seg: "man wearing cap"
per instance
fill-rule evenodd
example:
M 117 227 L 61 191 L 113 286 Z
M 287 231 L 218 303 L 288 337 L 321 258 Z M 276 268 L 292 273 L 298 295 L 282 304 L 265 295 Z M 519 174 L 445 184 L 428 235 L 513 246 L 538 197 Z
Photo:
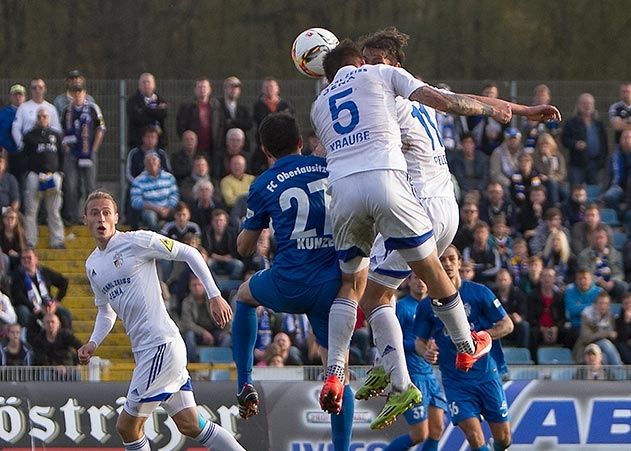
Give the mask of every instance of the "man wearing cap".
M 223 86 L 224 96 L 219 99 L 226 121 L 226 130 L 237 128 L 241 129 L 246 135 L 246 142 L 245 147 L 246 151 L 249 155 L 250 147 L 249 141 L 246 134 L 252 129 L 253 123 L 252 115 L 247 107 L 239 103 L 241 92 L 241 81 L 235 76 L 230 76 L 224 80 Z
M 57 110 L 60 118 L 62 118 L 64 111 L 72 101 L 71 86 L 77 83 L 85 84 L 86 81 L 84 76 L 80 72 L 79 70 L 71 70 L 67 75 L 65 82 L 66 91 L 62 93 L 55 97 L 53 104 Z M 94 103 L 94 99 L 88 93 L 86 96 L 87 100 Z
M 79 202 L 81 195 L 86 196 L 91 192 L 95 190 L 97 153 L 102 143 L 105 132 L 105 123 L 99 106 L 87 98 L 85 85 L 82 78 L 78 78 L 69 88 L 72 100 L 63 112 L 61 117 L 64 134 L 63 144 L 65 152 L 64 165 L 65 178 L 64 185 L 64 219 L 73 224 L 80 224 Z
M 12 125 L 12 135 L 18 149 L 22 149 L 24 136 L 36 126 L 37 120 L 37 112 L 42 108 L 46 110 L 48 114 L 50 123 L 50 128 L 57 132 L 61 132 L 61 128 L 58 113 L 54 106 L 45 100 L 46 88 L 45 82 L 42 78 L 36 77 L 31 80 L 29 87 L 31 92 L 31 99 L 23 103 L 18 107 L 14 121 Z
M 492 153 L 490 159 L 490 180 L 500 183 L 506 191 L 510 185 L 512 175 L 518 171 L 519 167 L 518 160 L 520 155 L 523 151 L 523 146 L 521 140 L 522 134 L 517 128 L 511 127 L 504 132 L 504 141 Z
M 26 90 L 24 86 L 20 84 L 15 84 L 10 87 L 9 94 L 9 104 L 0 110 L 0 147 L 9 152 L 9 170 L 19 181 L 23 173 L 23 165 L 15 142 L 12 135 L 12 125 L 16 115 L 18 107 L 25 101 L 26 95 Z
M 160 223 L 173 217 L 174 210 L 179 200 L 179 193 L 174 175 L 161 169 L 160 158 L 156 152 L 150 151 L 145 154 L 144 161 L 145 170 L 133 180 L 130 191 L 131 207 L 141 216 L 140 225 L 157 232 L 160 228 Z

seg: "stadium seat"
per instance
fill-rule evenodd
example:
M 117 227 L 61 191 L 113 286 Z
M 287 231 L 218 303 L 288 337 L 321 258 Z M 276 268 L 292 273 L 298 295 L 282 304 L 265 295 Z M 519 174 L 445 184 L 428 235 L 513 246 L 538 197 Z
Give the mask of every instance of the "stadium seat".
M 199 359 L 201 363 L 233 363 L 232 350 L 230 347 L 213 347 L 205 346 L 199 348 Z
M 615 231 L 613 234 L 613 246 L 616 250 L 621 251 L 622 251 L 624 246 L 628 239 L 629 238 L 627 234 L 623 232 Z
M 556 365 L 573 364 L 575 363 L 572 357 L 571 350 L 567 348 L 553 347 L 542 347 L 537 350 L 537 354 L 538 364 L 542 365 Z
M 611 227 L 619 227 L 621 224 L 618 218 L 617 212 L 613 209 L 609 208 L 601 208 L 600 213 L 601 221 Z
M 601 193 L 601 189 L 599 185 L 587 185 L 586 187 L 587 199 L 592 202 L 593 202 L 598 200 Z
M 514 347 L 503 347 L 503 351 L 505 360 L 508 365 L 515 364 L 535 364 L 532 360 L 530 355 L 530 351 L 526 348 Z
M 537 368 L 533 366 L 532 368 L 523 368 L 509 369 L 508 376 L 509 380 L 535 380 L 539 378 L 539 372 Z

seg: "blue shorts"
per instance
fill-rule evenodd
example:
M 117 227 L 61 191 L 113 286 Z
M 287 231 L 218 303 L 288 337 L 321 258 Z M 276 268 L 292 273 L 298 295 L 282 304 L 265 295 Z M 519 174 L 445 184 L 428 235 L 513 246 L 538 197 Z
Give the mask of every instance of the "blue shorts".
M 340 279 L 335 279 L 315 285 L 308 286 L 303 283 L 291 283 L 274 276 L 273 269 L 267 269 L 256 272 L 248 281 L 251 294 L 258 303 L 277 312 L 296 314 L 306 314 L 309 320 L 318 344 L 326 348 L 328 347 L 328 318 L 330 309 L 340 287 Z
M 487 422 L 498 423 L 502 423 L 510 421 L 507 402 L 501 381 L 495 378 L 486 382 L 454 385 L 450 385 L 448 381 L 444 381 L 444 386 L 453 425 L 455 425 L 464 420 L 470 418 L 476 418 L 481 419 L 482 415 Z
M 422 393 L 422 401 L 414 405 L 403 414 L 408 424 L 413 425 L 420 423 L 428 419 L 428 408 L 431 406 L 447 411 L 447 403 L 444 395 L 434 375 L 430 374 L 428 375 L 411 375 L 412 381 Z

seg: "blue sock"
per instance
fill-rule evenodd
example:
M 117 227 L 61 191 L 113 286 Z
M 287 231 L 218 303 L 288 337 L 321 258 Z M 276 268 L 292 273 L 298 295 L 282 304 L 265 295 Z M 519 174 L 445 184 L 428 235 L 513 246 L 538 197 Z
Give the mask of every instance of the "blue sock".
M 240 392 L 244 384 L 252 382 L 253 351 L 256 342 L 257 332 L 257 322 L 256 307 L 237 301 L 235 312 L 232 324 L 232 346 L 233 356 L 237 369 L 237 392 Z
M 493 443 L 493 447 L 494 451 L 505 451 L 510 445 L 505 447 L 503 444 L 499 443 L 494 440 Z
M 480 447 L 476 449 L 472 449 L 472 451 L 490 451 L 487 444 L 485 444 Z
M 332 440 L 334 448 L 334 451 L 347 451 L 350 449 L 354 411 L 354 395 L 350 385 L 345 385 L 342 403 L 342 409 L 338 415 L 332 414 L 331 419 Z
M 421 449 L 421 451 L 438 451 L 438 445 L 439 441 L 431 438 L 427 438 L 423 443 L 423 445 Z
M 383 451 L 405 451 L 411 448 L 414 444 L 409 434 L 406 434 L 399 436 L 392 441 Z

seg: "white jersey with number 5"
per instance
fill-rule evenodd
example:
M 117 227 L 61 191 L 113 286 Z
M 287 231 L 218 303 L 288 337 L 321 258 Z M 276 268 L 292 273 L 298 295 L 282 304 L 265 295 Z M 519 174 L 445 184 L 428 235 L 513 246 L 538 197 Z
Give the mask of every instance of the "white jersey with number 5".
M 348 175 L 361 172 L 382 169 L 407 171 L 407 165 L 401 149 L 401 135 L 395 100 L 396 96 L 408 97 L 415 89 L 426 85 L 403 69 L 385 65 L 366 66 L 361 67 L 345 66 L 338 71 L 333 81 L 320 94 L 312 106 L 311 119 L 315 131 L 327 151 L 327 163 L 330 183 Z
M 96 248 L 86 261 L 87 275 L 95 295 L 95 302 L 97 306 L 108 303 L 121 319 L 127 334 L 130 338 L 133 352 L 137 352 L 169 342 L 179 337 L 179 329 L 168 314 L 163 300 L 156 268 L 156 259 L 174 260 L 177 252 L 173 240 L 156 233 L 146 231 L 126 232 L 117 231 L 112 237 L 104 250 Z
M 398 119 L 401 135 L 403 153 L 407 163 L 407 170 L 411 181 L 414 186 L 419 199 L 437 197 L 454 197 L 454 189 L 441 134 L 436 122 L 436 111 L 432 108 L 399 96 L 396 100 Z

